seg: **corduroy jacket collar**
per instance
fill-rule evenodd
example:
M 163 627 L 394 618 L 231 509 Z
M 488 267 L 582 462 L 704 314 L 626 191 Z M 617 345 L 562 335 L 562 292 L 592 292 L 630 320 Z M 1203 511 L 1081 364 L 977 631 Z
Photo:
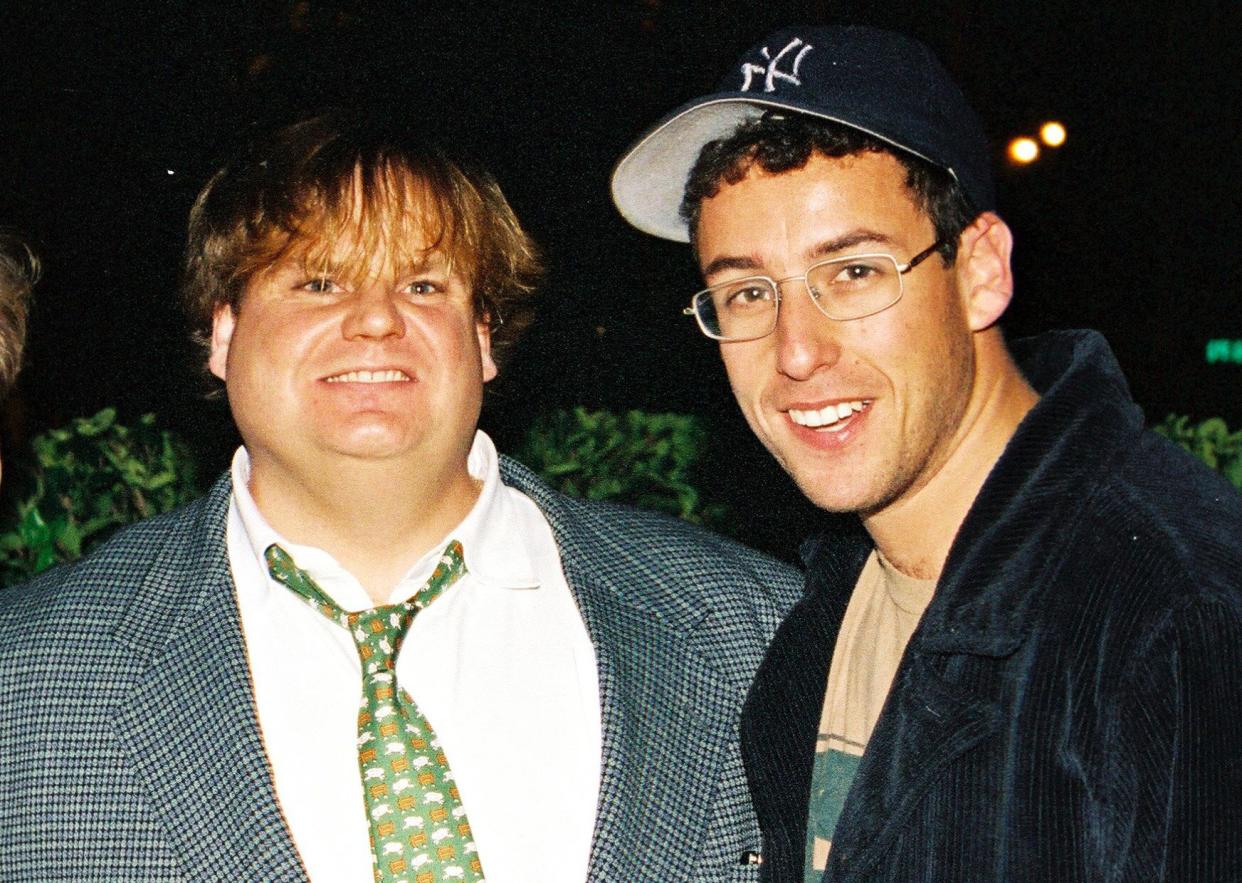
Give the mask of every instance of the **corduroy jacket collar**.
M 1025 637 L 1031 617 L 1041 603 L 1044 569 L 1056 558 L 1045 551 L 1059 547 L 1061 536 L 1071 532 L 1084 500 L 1092 496 L 1114 457 L 1134 444 L 1144 425 L 1141 410 L 1131 402 L 1126 381 L 1103 336 L 1091 331 L 1059 331 L 1017 341 L 1010 348 L 1027 379 L 1042 397 L 1022 422 L 991 471 L 954 540 L 932 602 L 912 642 L 913 649 L 934 653 L 962 653 L 998 657 L 1010 655 Z M 811 575 L 808 591 L 840 592 L 843 607 L 871 548 L 871 540 L 856 520 L 843 531 L 831 530 L 807 540 L 802 547 L 802 559 Z

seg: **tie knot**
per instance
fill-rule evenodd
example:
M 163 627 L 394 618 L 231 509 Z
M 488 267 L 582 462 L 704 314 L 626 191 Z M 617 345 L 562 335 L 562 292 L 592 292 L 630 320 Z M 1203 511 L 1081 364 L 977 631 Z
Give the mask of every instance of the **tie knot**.
M 276 543 L 265 549 L 264 557 L 272 578 L 305 599 L 320 613 L 348 630 L 357 646 L 364 673 L 368 675 L 392 670 L 395 656 L 414 615 L 433 601 L 461 577 L 466 571 L 461 543 L 454 539 L 446 547 L 428 581 L 406 601 L 357 612 L 346 612 L 303 570 L 299 568 L 288 553 Z
M 412 602 L 407 601 L 400 604 L 386 606 L 347 615 L 347 623 L 358 650 L 365 674 L 393 670 L 395 657 L 416 610 Z

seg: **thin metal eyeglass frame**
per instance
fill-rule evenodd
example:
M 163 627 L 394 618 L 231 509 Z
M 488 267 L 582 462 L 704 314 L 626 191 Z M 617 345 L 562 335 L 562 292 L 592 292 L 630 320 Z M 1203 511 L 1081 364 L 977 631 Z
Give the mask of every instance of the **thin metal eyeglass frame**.
M 760 339 L 771 334 L 777 326 L 781 296 L 781 286 L 792 281 L 802 281 L 818 311 L 831 321 L 852 321 L 875 315 L 888 309 L 900 301 L 904 295 L 904 281 L 902 277 L 918 266 L 945 244 L 945 240 L 937 240 L 932 245 L 915 255 L 903 265 L 898 263 L 893 255 L 885 253 L 864 253 L 826 259 L 810 265 L 803 274 L 783 278 L 779 280 L 760 275 L 747 277 L 735 281 L 761 280 L 770 283 L 776 297 L 771 327 L 763 333 L 752 337 L 722 337 L 710 332 L 697 307 L 702 297 L 709 295 L 715 286 L 697 292 L 693 297 L 690 305 L 682 310 L 682 315 L 694 317 L 702 333 L 710 339 L 725 342 L 742 342 Z M 844 263 L 865 258 L 885 258 L 892 261 L 896 268 L 899 285 L 897 297 L 884 306 L 861 315 L 844 318 L 838 318 L 825 313 L 817 297 L 811 293 L 807 279 L 810 273 L 820 266 L 833 263 Z

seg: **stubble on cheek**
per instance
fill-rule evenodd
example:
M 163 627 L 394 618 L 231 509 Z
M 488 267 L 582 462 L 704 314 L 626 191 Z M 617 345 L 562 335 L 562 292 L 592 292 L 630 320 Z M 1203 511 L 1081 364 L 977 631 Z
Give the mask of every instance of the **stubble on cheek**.
M 874 514 L 931 482 L 951 456 L 970 401 L 974 375 L 974 353 L 969 332 L 948 334 L 942 345 L 929 352 L 918 385 L 912 385 L 905 390 L 909 402 L 901 411 L 903 425 L 896 427 L 891 461 L 877 466 L 887 476 L 881 497 L 875 500 L 864 515 Z

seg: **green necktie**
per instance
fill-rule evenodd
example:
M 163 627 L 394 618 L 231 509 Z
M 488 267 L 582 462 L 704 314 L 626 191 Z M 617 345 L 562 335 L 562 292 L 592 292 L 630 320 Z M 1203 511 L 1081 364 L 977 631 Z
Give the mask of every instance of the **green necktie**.
M 345 612 L 276 544 L 269 546 L 264 553 L 272 577 L 302 597 L 327 618 L 347 629 L 356 643 L 363 671 L 362 697 L 358 721 L 359 766 L 370 830 L 375 880 L 390 883 L 483 883 L 482 870 L 465 812 L 445 756 L 432 729 L 407 692 L 396 684 L 394 662 L 413 616 L 453 584 L 466 571 L 461 544 L 455 540 L 448 544 L 429 581 L 407 601 L 354 613 Z

